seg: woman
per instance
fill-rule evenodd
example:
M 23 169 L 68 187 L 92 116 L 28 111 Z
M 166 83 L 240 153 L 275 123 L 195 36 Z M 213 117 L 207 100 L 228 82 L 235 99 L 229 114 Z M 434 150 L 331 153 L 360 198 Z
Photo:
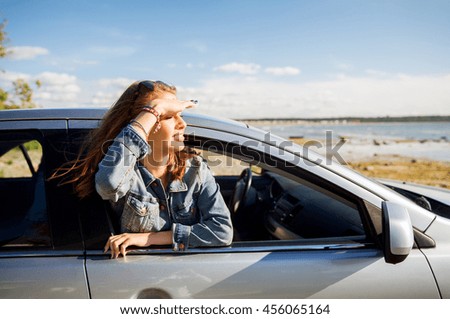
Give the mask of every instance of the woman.
M 146 247 L 156 245 L 173 245 L 174 250 L 184 250 L 189 247 L 230 245 L 232 238 L 232 226 L 229 211 L 221 195 L 219 188 L 206 163 L 198 156 L 186 153 L 184 146 L 184 132 L 186 125 L 181 116 L 182 111 L 195 105 L 192 101 L 181 101 L 176 98 L 176 88 L 159 81 L 143 81 L 133 83 L 105 115 L 99 128 L 95 130 L 90 140 L 86 156 L 72 170 L 77 174 L 70 182 L 76 182 L 76 190 L 80 197 L 85 197 L 96 191 L 103 199 L 108 200 L 120 219 L 122 234 L 110 236 L 105 246 L 105 253 L 110 249 L 112 258 L 117 258 L 120 254 L 125 256 L 127 247 L 131 246 Z

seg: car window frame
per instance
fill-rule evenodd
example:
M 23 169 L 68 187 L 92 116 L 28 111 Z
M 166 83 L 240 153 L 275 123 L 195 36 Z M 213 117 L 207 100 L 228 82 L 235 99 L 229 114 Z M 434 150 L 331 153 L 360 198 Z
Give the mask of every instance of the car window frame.
M 378 235 L 376 231 L 377 227 L 373 225 L 373 215 L 377 214 L 373 209 L 370 215 L 367 208 L 367 201 L 355 195 L 339 186 L 329 182 L 325 179 L 297 166 L 292 166 L 287 170 L 283 170 L 275 167 L 275 171 L 294 179 L 301 175 L 302 179 L 310 181 L 319 182 L 319 186 L 334 193 L 338 190 L 338 195 L 350 200 L 357 205 L 364 227 L 366 236 L 333 237 L 292 240 L 271 240 L 252 242 L 233 242 L 229 247 L 208 247 L 190 248 L 183 252 L 174 252 L 171 247 L 132 248 L 129 252 L 129 254 L 145 255 L 186 253 L 191 254 L 244 252 L 275 251 L 310 250 L 322 250 L 375 248 L 380 249 L 381 245 L 378 239 Z M 236 150 L 242 150 L 239 144 L 226 142 L 225 140 L 221 142 L 227 143 L 228 151 L 224 155 L 231 154 L 237 158 L 248 160 L 248 154 L 236 152 Z M 91 248 L 87 244 L 85 252 L 89 255 L 94 255 L 99 254 L 99 249 Z M 221 140 L 202 137 L 198 134 L 195 138 L 216 142 Z M 257 153 L 261 155 L 261 151 L 257 149 L 246 150 L 254 155 Z M 185 142 L 189 145 L 189 136 Z M 283 159 L 278 158 L 278 164 Z M 107 239 L 106 234 L 103 238 Z

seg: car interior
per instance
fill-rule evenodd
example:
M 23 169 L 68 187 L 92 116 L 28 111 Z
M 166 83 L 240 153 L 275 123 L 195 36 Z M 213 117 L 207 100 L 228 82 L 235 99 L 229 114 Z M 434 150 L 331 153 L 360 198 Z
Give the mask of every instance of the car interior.
M 296 240 L 305 239 L 339 237 L 365 237 L 365 230 L 357 203 L 349 199 L 339 195 L 305 179 L 296 176 L 295 180 L 285 172 L 265 161 L 254 163 L 248 158 L 239 156 L 240 160 L 235 168 L 227 162 L 233 164 L 233 160 L 226 158 L 232 154 L 222 155 L 221 165 L 217 165 L 217 154 L 210 159 L 211 154 L 208 150 L 201 155 L 209 164 L 231 213 L 235 232 L 234 241 Z M 243 166 L 241 173 L 235 171 Z M 227 166 L 224 171 L 223 164 Z M 226 172 L 228 168 L 230 172 Z

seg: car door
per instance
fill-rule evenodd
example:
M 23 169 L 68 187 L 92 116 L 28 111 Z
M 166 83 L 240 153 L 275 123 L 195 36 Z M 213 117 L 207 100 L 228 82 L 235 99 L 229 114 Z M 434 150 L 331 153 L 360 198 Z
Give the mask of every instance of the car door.
M 50 141 L 59 136 L 65 136 L 65 130 L 54 130 L 48 131 L 23 128 L 28 125 L 32 127 L 32 120 L 20 126 L 11 121 L 0 125 L 9 127 L 0 132 L 0 200 L 2 204 L 0 216 L 0 298 L 89 298 L 84 269 L 84 257 L 77 219 L 64 200 L 62 189 L 57 189 L 53 183 L 46 181 L 52 170 L 48 165 L 56 160 L 52 155 L 55 145 Z M 41 127 L 46 125 L 40 122 Z
M 87 258 L 87 262 L 92 298 L 160 298 L 164 297 L 179 298 L 439 298 L 439 294 L 425 260 L 419 251 L 413 251 L 406 261 L 396 266 L 386 264 L 381 253 L 377 250 L 341 244 L 339 248 L 332 245 L 295 246 L 279 248 L 272 245 L 265 247 L 230 247 L 228 251 L 218 252 L 211 249 L 194 250 L 189 253 L 176 254 L 169 251 L 145 251 L 112 261 L 100 253 L 90 252 Z
M 167 248 L 132 250 L 126 257 L 112 260 L 100 251 L 101 243 L 87 248 L 86 264 L 92 298 L 334 298 L 439 298 L 439 293 L 429 266 L 421 251 L 415 247 L 404 262 L 395 265 L 386 263 L 378 237 L 381 231 L 381 198 L 341 176 L 328 172 L 318 177 L 321 168 L 308 169 L 307 165 L 300 166 L 296 161 L 286 162 L 285 154 L 273 153 L 270 148 L 252 143 L 253 150 L 231 147 L 236 154 L 225 150 L 231 146 L 227 142 L 222 151 L 236 157 L 241 161 L 257 162 L 275 178 L 292 179 L 275 200 L 279 208 L 285 209 L 296 200 L 291 198 L 296 190 L 300 190 L 302 205 L 309 208 L 297 216 L 309 216 L 305 228 L 302 219 L 296 220 L 289 232 L 275 222 L 268 226 L 272 239 L 235 240 L 230 247 L 218 248 L 197 248 L 182 252 L 174 252 Z M 269 190 L 262 184 L 261 189 L 257 191 L 256 198 L 262 197 Z M 243 213 L 253 214 L 257 206 L 249 206 Z M 214 145 L 214 150 L 218 151 L 217 136 Z M 261 202 L 260 207 L 268 207 L 266 202 Z M 229 178 L 223 178 L 226 182 L 221 185 L 229 184 Z M 251 223 L 246 227 L 257 227 Z M 103 243 L 108 237 L 105 233 Z M 277 232 L 277 226 L 282 233 Z

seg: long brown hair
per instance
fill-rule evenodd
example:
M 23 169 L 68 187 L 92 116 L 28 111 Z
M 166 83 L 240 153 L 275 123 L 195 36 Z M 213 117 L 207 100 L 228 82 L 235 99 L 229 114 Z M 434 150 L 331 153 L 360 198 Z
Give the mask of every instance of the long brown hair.
M 131 84 L 113 105 L 104 116 L 99 127 L 93 130 L 87 138 L 80 151 L 77 159 L 58 169 L 51 178 L 64 178 L 61 184 L 73 183 L 75 191 L 80 198 L 85 198 L 95 192 L 95 175 L 100 162 L 115 138 L 125 126 L 141 112 L 143 106 L 149 105 L 151 101 L 159 97 L 165 92 L 176 94 L 176 88 L 160 81 L 142 81 Z M 177 151 L 169 155 L 169 167 L 172 179 L 182 179 L 186 168 L 186 159 L 191 156 L 182 151 Z

